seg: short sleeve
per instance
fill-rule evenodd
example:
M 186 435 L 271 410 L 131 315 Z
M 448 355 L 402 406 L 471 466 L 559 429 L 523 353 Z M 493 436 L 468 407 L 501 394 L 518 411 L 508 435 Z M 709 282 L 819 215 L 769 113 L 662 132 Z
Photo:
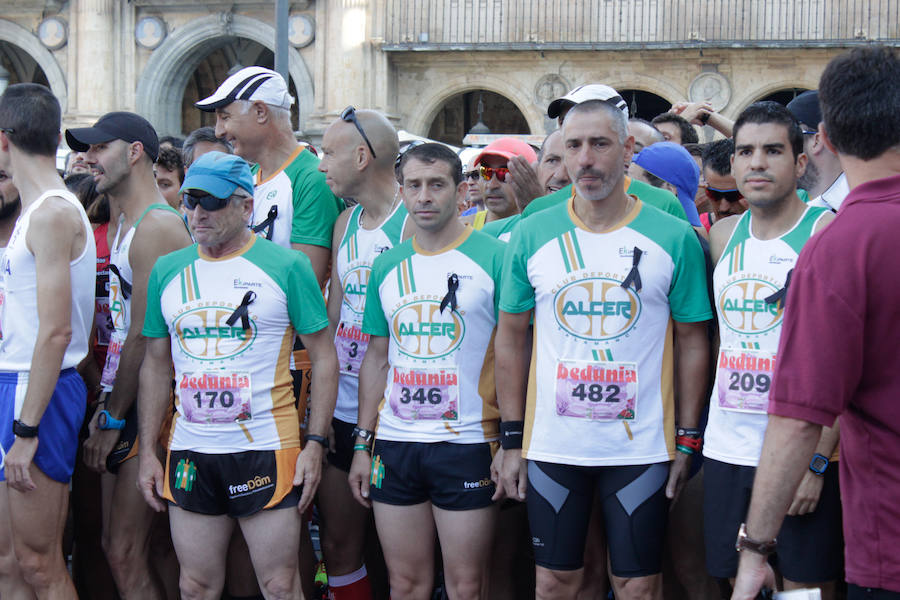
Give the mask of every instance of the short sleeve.
M 158 259 L 151 272 L 148 282 L 146 308 L 142 334 L 146 337 L 153 338 L 169 337 L 169 332 L 168 327 L 163 316 L 161 306 L 161 301 L 162 291 L 160 283 L 160 267 Z
M 528 260 L 531 254 L 527 246 L 527 228 L 520 223 L 514 230 L 505 253 L 503 270 L 504 274 L 501 284 L 501 292 L 499 306 L 499 310 L 510 313 L 521 313 L 532 309 L 535 305 L 535 292 L 527 274 Z
M 309 334 L 319 331 L 328 325 L 327 315 L 324 300 L 308 258 L 301 253 L 297 252 L 288 276 L 288 287 L 286 291 L 290 320 L 297 334 Z
M 674 262 L 673 277 L 668 296 L 672 316 L 675 321 L 688 323 L 705 321 L 712 318 L 706 279 L 707 271 L 704 255 L 693 229 L 685 225 L 684 232 L 679 241 L 672 258 Z
M 389 326 L 383 308 L 380 296 L 380 289 L 390 265 L 384 260 L 385 256 L 381 255 L 374 260 L 369 281 L 367 285 L 362 330 L 365 334 L 384 337 L 390 336 Z
M 330 248 L 334 224 L 343 207 L 343 202 L 334 195 L 325 180 L 325 175 L 317 170 L 317 159 L 310 156 L 292 178 L 293 200 L 294 208 L 290 239 L 291 243 L 312 245 Z

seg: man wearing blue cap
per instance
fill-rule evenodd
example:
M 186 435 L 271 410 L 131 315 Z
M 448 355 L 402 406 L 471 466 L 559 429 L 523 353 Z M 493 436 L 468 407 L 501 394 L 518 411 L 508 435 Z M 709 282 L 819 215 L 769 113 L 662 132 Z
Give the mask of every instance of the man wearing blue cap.
M 699 168 L 688 151 L 679 144 L 671 142 L 659 142 L 646 147 L 634 156 L 629 172 L 632 177 L 654 184 L 645 177 L 646 172 L 661 180 L 663 185 L 657 186 L 670 191 L 676 195 L 685 211 L 689 222 L 695 227 L 701 227 L 694 199 L 699 183 Z
M 143 335 L 150 339 L 140 375 L 141 391 L 140 420 L 142 437 L 147 440 L 140 450 L 140 489 L 153 510 L 162 511 L 169 505 L 172 538 L 181 565 L 180 588 L 184 597 L 219 599 L 223 587 L 228 544 L 236 521 L 247 542 L 257 578 L 265 596 L 301 598 L 298 563 L 301 516 L 313 498 L 320 479 L 327 432 L 336 397 L 337 356 L 330 335 L 324 302 L 308 257 L 253 234 L 248 227 L 253 213 L 253 179 L 247 162 L 236 156 L 211 151 L 193 162 L 181 190 L 196 244 L 158 259 L 151 273 Z M 299 335 L 312 361 L 312 409 L 305 447 L 301 453 L 297 410 L 294 403 L 289 362 L 294 335 Z M 165 469 L 158 459 L 154 440 L 170 406 L 171 370 L 174 364 L 176 411 L 167 442 Z
M 102 473 L 101 484 L 104 490 L 104 546 L 119 594 L 150 599 L 164 598 L 161 574 L 150 568 L 148 542 L 154 517 L 135 488 L 138 471 L 137 461 L 129 460 L 137 455 L 138 439 L 137 406 L 138 370 L 144 357 L 145 341 L 140 334 L 143 324 L 147 284 L 151 268 L 158 257 L 191 244 L 191 239 L 179 214 L 166 203 L 156 184 L 153 167 L 160 148 L 156 132 L 145 118 L 130 112 L 112 112 L 103 116 L 91 127 L 66 130 L 66 139 L 71 148 L 85 153 L 99 191 L 106 193 L 111 203 L 118 206 L 122 215 L 111 251 L 109 287 L 110 311 L 114 328 L 101 378 L 99 406 L 90 423 L 90 435 L 84 446 L 84 460 L 89 467 Z

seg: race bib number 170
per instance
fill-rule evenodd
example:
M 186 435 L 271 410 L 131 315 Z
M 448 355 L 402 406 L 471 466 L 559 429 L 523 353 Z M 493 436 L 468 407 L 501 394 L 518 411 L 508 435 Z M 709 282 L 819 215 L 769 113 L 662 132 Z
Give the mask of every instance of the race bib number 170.
M 183 373 L 178 383 L 178 390 L 181 409 L 186 419 L 191 423 L 212 424 L 242 423 L 252 420 L 251 403 L 252 398 L 249 371 L 213 371 L 211 372 Z
M 556 383 L 556 400 L 557 414 L 561 416 L 596 421 L 635 420 L 638 380 L 636 363 L 617 362 L 561 361 L 557 364 Z

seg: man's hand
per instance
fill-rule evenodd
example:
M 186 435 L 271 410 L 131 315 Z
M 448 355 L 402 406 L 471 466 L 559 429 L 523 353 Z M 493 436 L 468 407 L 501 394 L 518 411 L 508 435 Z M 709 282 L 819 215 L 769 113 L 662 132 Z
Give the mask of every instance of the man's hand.
M 368 452 L 358 451 L 354 452 L 348 479 L 352 493 L 354 498 L 364 506 L 368 508 L 372 506 L 369 497 L 369 490 L 371 478 L 371 457 Z
M 308 442 L 297 458 L 293 483 L 294 487 L 302 484 L 303 488 L 298 506 L 299 513 L 304 513 L 313 500 L 321 478 L 324 454 L 324 449 L 322 445 L 316 442 Z
M 739 567 L 732 594 L 731 600 L 754 600 L 762 588 L 776 589 L 774 573 L 764 556 L 746 550 L 741 552 Z
M 141 452 L 139 455 L 139 472 L 136 484 L 149 506 L 156 512 L 164 512 L 166 509 L 166 505 L 162 498 L 165 476 L 162 465 L 155 455 L 149 452 Z
M 504 452 L 503 461 L 500 471 L 500 484 L 498 484 L 498 490 L 495 495 L 501 493 L 499 489 L 502 485 L 502 493 L 505 497 L 523 502 L 526 498 L 527 488 L 527 465 L 526 461 L 521 454 L 521 450 L 516 449 L 508 452 Z
M 501 478 L 501 472 L 504 459 L 505 451 L 501 446 L 495 454 L 490 465 L 490 473 L 491 479 L 495 484 L 495 492 L 492 497 L 492 501 L 500 501 L 506 497 Z
M 116 429 L 102 430 L 98 429 L 84 442 L 84 451 L 83 460 L 88 467 L 96 472 L 103 473 L 107 472 L 106 465 L 106 460 L 120 439 L 121 431 Z
M 710 102 L 694 102 L 696 103 L 681 102 L 674 104 L 671 109 L 672 112 L 681 116 L 692 124 L 702 126 L 706 124 L 700 120 L 700 116 L 704 114 L 711 114 L 715 112 Z
M 811 471 L 807 471 L 803 477 L 789 508 L 787 514 L 793 516 L 804 515 L 812 512 L 816 509 L 824 484 L 824 477 L 816 474 Z
M 515 156 L 508 161 L 507 166 L 511 175 L 509 182 L 517 201 L 520 210 L 537 197 L 543 196 L 547 193 L 539 181 L 538 176 L 535 170 L 525 158 L 521 156 Z
M 692 456 L 676 450 L 674 460 L 670 466 L 669 476 L 666 488 L 666 496 L 671 500 L 676 500 L 688 479 L 691 463 Z
M 38 446 L 38 437 L 28 438 L 22 438 L 16 437 L 14 443 L 5 456 L 3 464 L 7 483 L 16 490 L 23 493 L 37 489 L 30 475 L 30 468 Z

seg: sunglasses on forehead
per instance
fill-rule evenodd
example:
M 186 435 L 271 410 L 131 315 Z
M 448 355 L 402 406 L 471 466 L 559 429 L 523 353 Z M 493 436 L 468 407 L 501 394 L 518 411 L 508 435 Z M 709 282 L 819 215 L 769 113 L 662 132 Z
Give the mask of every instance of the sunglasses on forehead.
M 370 141 L 359 121 L 356 113 L 356 109 L 352 106 L 349 106 L 341 113 L 340 117 L 343 121 L 353 123 L 365 142 L 371 153 L 373 158 L 376 158 L 376 154 Z
M 489 181 L 495 176 L 501 182 L 505 181 L 509 173 L 509 169 L 506 167 L 488 167 L 481 165 L 479 171 L 481 176 L 484 180 Z
M 706 189 L 706 195 L 713 201 L 718 202 L 724 199 L 730 203 L 736 202 L 743 198 L 742 194 L 736 189 L 729 189 L 725 190 L 708 187 Z
M 189 210 L 194 210 L 198 204 L 207 212 L 212 212 L 220 210 L 227 206 L 232 196 L 225 198 L 220 198 L 199 190 L 191 190 L 183 194 L 183 204 Z

